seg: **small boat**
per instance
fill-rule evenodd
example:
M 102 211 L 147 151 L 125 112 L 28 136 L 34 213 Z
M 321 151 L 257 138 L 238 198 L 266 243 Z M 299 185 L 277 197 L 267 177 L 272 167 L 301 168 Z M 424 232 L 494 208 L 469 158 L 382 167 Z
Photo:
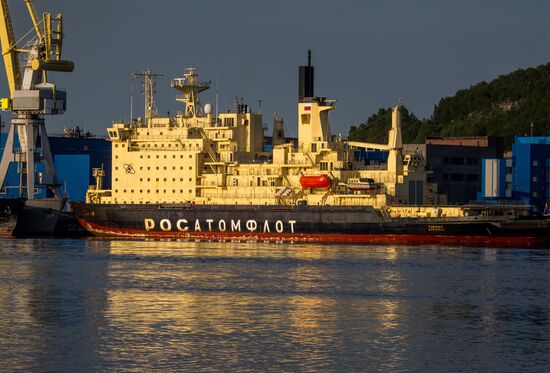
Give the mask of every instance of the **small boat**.
M 300 179 L 300 183 L 303 188 L 328 189 L 330 188 L 332 183 L 330 178 L 326 175 L 316 175 L 314 176 L 301 176 Z
M 373 179 L 369 178 L 350 178 L 346 184 L 346 185 L 350 190 L 355 191 L 373 191 L 377 190 L 379 186 Z

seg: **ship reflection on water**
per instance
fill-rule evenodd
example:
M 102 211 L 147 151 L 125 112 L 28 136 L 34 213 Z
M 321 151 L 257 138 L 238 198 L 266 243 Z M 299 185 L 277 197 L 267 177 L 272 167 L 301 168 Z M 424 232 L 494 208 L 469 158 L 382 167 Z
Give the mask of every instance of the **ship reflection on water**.
M 1 370 L 146 370 L 175 369 L 191 371 L 204 370 L 385 370 L 453 370 L 474 366 L 482 370 L 508 370 L 543 367 L 550 363 L 547 352 L 550 347 L 550 283 L 548 279 L 550 260 L 548 251 L 461 248 L 304 245 L 159 241 L 91 240 L 1 240 L 0 245 L 0 364 Z

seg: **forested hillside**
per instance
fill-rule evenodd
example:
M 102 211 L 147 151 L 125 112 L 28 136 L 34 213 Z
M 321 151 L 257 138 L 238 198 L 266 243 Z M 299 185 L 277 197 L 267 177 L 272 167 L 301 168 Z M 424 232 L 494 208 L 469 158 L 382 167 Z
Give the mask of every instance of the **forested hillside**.
M 529 135 L 533 124 L 533 135 L 550 135 L 550 63 L 535 68 L 523 69 L 501 76 L 490 82 L 481 82 L 467 89 L 458 91 L 454 96 L 441 99 L 435 107 L 431 117 L 421 120 L 417 118 L 404 107 L 403 114 L 403 142 L 408 143 L 422 143 L 426 136 L 482 136 L 486 135 L 503 136 L 507 145 L 511 144 L 516 135 Z M 381 109 L 376 113 L 369 117 L 366 122 L 350 128 L 349 139 L 375 142 L 387 140 L 387 132 L 390 127 L 391 119 L 390 109 Z

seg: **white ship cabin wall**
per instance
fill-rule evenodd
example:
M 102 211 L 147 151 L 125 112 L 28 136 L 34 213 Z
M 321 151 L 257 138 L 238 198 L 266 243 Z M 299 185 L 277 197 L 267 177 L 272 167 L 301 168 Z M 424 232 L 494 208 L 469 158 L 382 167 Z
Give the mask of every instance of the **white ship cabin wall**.
M 243 198 L 248 195 L 258 195 L 257 191 L 250 193 L 241 186 L 276 186 L 281 184 L 280 180 L 273 181 L 274 170 L 253 172 L 267 177 L 259 181 L 248 169 L 239 173 L 239 163 L 253 163 L 263 155 L 263 123 L 261 114 L 249 112 L 221 113 L 217 119 L 211 116 L 187 118 L 183 116 L 149 119 L 146 126 L 139 120 L 132 124 L 117 123 L 107 130 L 112 144 L 112 188 L 109 196 L 103 196 L 100 201 L 107 203 L 141 204 L 148 203 L 180 203 L 229 195 L 216 190 L 214 194 L 208 187 L 223 188 L 241 185 L 234 197 Z
M 142 204 L 147 203 L 179 203 L 192 200 L 196 197 L 196 184 L 198 172 L 203 166 L 204 160 L 203 150 L 207 143 L 203 138 L 194 138 L 193 132 L 183 127 L 161 127 L 129 128 L 123 124 L 116 124 L 108 130 L 112 145 L 112 183 L 111 196 L 101 198 L 104 203 Z
M 306 102 L 300 102 L 298 105 L 298 150 L 305 153 L 316 153 L 324 149 L 329 149 L 331 136 L 330 126 L 330 122 L 328 113 L 335 108 L 332 104 L 322 99 L 314 98 Z

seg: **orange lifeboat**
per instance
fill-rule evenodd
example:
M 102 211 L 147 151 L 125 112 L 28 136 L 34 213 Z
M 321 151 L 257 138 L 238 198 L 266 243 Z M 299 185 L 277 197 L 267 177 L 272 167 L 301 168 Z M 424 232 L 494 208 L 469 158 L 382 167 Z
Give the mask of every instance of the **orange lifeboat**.
M 329 189 L 331 186 L 331 179 L 326 175 L 317 175 L 315 176 L 301 176 L 300 179 L 300 183 L 303 188 Z

